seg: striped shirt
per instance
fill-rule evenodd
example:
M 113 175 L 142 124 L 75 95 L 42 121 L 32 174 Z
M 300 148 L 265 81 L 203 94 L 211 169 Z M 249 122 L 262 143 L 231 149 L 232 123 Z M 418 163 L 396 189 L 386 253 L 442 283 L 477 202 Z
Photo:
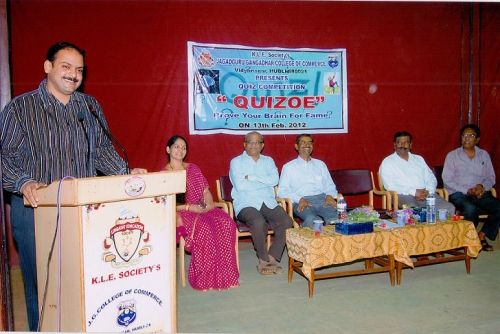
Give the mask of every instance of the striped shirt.
M 19 193 L 22 186 L 29 181 L 34 181 L 49 184 L 66 176 L 81 177 L 91 177 L 96 175 L 96 169 L 106 175 L 124 174 L 126 170 L 125 163 L 115 150 L 111 142 L 97 122 L 96 117 L 100 118 L 103 124 L 107 127 L 102 109 L 94 97 L 75 91 L 71 96 L 69 102 L 66 106 L 47 91 L 45 78 L 36 90 L 20 95 L 8 103 L 0 114 L 0 136 L 3 176 L 3 186 L 7 191 Z

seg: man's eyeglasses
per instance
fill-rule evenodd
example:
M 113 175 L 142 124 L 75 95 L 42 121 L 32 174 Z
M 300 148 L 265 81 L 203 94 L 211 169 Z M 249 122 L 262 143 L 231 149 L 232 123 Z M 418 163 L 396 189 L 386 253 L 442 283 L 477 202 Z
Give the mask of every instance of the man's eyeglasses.
M 462 137 L 463 138 L 476 138 L 476 134 L 470 133 L 465 133 L 467 134 L 463 134 Z
M 249 145 L 259 145 L 263 144 L 263 141 L 247 141 L 245 142 Z

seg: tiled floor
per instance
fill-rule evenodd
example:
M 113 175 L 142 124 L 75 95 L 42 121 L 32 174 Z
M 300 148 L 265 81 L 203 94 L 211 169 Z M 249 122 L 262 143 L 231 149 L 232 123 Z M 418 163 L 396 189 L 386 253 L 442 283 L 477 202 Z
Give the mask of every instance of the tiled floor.
M 194 290 L 190 287 L 177 287 L 177 328 L 179 333 L 222 333 L 315 333 L 332 332 L 345 334 L 362 333 L 455 333 L 497 333 L 500 326 L 500 308 L 498 287 L 500 283 L 500 252 L 495 241 L 495 252 L 481 252 L 478 258 L 472 261 L 471 275 L 466 275 L 464 262 L 454 262 L 405 270 L 401 286 L 390 286 L 387 274 L 377 274 L 317 281 L 313 298 L 307 297 L 307 280 L 295 274 L 292 282 L 288 284 L 286 272 L 276 275 L 263 277 L 257 273 L 255 253 L 250 244 L 240 243 L 240 262 L 241 268 L 240 287 L 226 291 L 212 291 L 202 292 Z M 20 270 L 16 266 L 11 271 L 15 331 L 27 331 L 25 304 Z M 255 302 L 256 299 L 266 298 L 264 303 Z M 285 252 L 283 264 L 287 263 Z M 357 317 L 363 315 L 362 321 Z

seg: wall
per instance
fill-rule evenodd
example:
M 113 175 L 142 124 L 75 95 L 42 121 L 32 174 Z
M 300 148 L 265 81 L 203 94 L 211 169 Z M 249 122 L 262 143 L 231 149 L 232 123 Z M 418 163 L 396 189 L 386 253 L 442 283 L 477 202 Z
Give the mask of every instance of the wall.
M 330 168 L 367 168 L 376 171 L 382 159 L 393 151 L 392 136 L 395 131 L 405 129 L 414 134 L 413 151 L 424 156 L 430 166 L 443 164 L 446 153 L 459 145 L 458 130 L 467 121 L 469 104 L 468 94 L 469 36 L 473 36 L 474 66 L 473 107 L 470 114 L 474 120 L 479 117 L 483 132 L 481 145 L 492 154 L 496 171 L 500 175 L 500 141 L 497 128 L 499 118 L 498 73 L 500 6 L 495 4 L 441 3 L 406 3 L 263 1 L 77 1 L 11 0 L 10 5 L 10 23 L 13 95 L 36 88 L 44 75 L 42 65 L 47 47 L 57 40 L 70 40 L 86 49 L 88 70 L 85 91 L 95 96 L 103 106 L 113 133 L 127 149 L 132 166 L 143 166 L 155 171 L 165 165 L 164 145 L 168 137 L 175 133 L 188 135 L 186 42 L 190 40 L 200 42 L 282 47 L 347 48 L 349 115 L 349 134 L 316 135 L 315 157 L 325 160 Z M 222 135 L 188 136 L 189 146 L 188 161 L 199 163 L 214 191 L 216 177 L 227 172 L 230 159 L 242 152 L 242 137 Z M 274 157 L 278 167 L 296 156 L 293 147 L 295 136 L 268 135 L 264 153 Z M 469 21 L 471 12 L 475 29 L 470 34 Z M 372 83 L 379 88 L 372 94 L 367 90 Z M 476 103 L 480 93 L 480 114 Z

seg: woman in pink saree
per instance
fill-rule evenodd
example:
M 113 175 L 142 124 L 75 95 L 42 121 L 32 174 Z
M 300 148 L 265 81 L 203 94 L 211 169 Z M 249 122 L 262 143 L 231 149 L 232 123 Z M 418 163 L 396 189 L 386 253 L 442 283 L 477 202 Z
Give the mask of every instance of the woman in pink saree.
M 168 139 L 166 151 L 169 156 L 169 162 L 163 170 L 186 170 L 186 183 L 185 204 L 177 203 L 177 234 L 184 236 L 186 243 L 185 249 L 192 253 L 188 275 L 188 281 L 193 288 L 199 290 L 208 290 L 212 289 L 219 290 L 228 289 L 239 285 L 239 272 L 237 267 L 235 250 L 236 234 L 236 225 L 229 215 L 219 208 L 214 207 L 213 198 L 208 186 L 208 182 L 196 164 L 183 162 L 187 152 L 187 142 L 183 137 L 176 135 Z

